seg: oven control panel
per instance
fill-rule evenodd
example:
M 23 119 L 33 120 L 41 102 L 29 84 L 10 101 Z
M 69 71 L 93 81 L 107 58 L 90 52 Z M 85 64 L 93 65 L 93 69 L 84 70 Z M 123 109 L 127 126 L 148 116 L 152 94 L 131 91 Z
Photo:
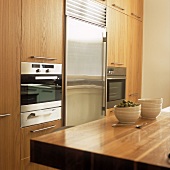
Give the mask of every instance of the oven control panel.
M 62 74 L 62 64 L 57 64 L 41 63 L 35 63 L 25 62 L 21 62 L 21 74 Z

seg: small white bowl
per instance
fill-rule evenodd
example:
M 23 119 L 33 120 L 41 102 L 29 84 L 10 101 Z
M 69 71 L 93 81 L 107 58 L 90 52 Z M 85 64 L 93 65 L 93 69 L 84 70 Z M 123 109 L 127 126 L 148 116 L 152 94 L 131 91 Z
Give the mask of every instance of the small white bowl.
M 147 103 L 146 102 L 148 103 L 159 104 L 163 103 L 163 98 L 141 98 L 143 99 L 138 99 L 139 104 L 140 103 L 143 102 Z
M 116 117 L 119 121 L 121 123 L 135 123 L 140 116 L 141 112 L 141 105 L 133 107 L 127 107 L 121 108 L 123 107 L 117 107 L 115 106 L 114 108 L 114 112 Z
M 162 104 L 158 104 L 148 103 L 147 102 L 145 103 L 141 102 L 141 108 L 161 108 L 162 110 Z
M 155 119 L 159 116 L 161 112 L 161 108 L 141 108 L 141 116 L 142 118 L 151 119 Z

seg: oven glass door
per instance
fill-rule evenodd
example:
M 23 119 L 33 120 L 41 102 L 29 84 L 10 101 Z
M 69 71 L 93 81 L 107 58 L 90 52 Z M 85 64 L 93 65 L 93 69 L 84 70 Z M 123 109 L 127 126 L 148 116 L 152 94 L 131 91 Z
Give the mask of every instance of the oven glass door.
M 108 79 L 107 82 L 107 102 L 113 101 L 120 100 L 125 98 L 125 79 Z
M 62 96 L 62 80 L 61 75 L 43 75 L 21 75 L 21 105 L 25 105 L 41 103 L 61 100 Z

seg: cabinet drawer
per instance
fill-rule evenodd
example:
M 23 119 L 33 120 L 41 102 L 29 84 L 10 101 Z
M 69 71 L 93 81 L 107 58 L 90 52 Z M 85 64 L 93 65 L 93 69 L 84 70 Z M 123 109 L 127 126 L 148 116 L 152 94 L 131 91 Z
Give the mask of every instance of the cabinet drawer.
M 30 157 L 30 139 L 36 137 L 40 136 L 41 135 L 47 134 L 54 131 L 56 129 L 60 127 L 61 127 L 62 123 L 62 120 L 55 120 L 57 121 L 47 122 L 49 123 L 44 123 L 37 125 L 27 127 L 23 128 L 21 128 L 21 159 L 23 159 L 29 157 Z

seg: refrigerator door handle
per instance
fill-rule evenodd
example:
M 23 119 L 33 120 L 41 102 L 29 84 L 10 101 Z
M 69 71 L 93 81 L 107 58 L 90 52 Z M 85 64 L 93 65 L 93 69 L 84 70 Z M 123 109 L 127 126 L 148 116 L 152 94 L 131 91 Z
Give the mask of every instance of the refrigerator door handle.
M 104 87 L 103 92 L 103 99 L 102 103 L 103 101 L 102 106 L 102 115 L 106 116 L 106 110 L 107 96 L 106 98 L 107 90 L 107 83 L 106 85 L 107 81 L 106 76 L 107 75 L 106 71 L 107 63 L 107 33 L 105 28 L 105 31 L 103 33 L 103 80 L 104 78 L 103 83 L 104 81 L 103 85 L 104 83 L 103 89 Z

